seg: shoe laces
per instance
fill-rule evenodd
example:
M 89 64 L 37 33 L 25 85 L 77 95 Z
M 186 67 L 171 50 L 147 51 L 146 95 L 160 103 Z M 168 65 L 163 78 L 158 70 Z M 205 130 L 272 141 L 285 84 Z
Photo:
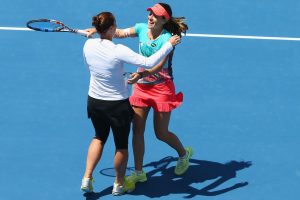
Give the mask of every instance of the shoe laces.
M 133 176 L 138 176 L 138 174 L 134 171 L 130 174 Z
M 187 159 L 183 158 L 179 158 L 177 162 L 177 168 L 181 168 L 184 167 L 185 161 Z
M 82 185 L 87 185 L 85 186 L 89 185 L 95 181 L 91 178 L 92 179 L 84 178 L 82 181 Z

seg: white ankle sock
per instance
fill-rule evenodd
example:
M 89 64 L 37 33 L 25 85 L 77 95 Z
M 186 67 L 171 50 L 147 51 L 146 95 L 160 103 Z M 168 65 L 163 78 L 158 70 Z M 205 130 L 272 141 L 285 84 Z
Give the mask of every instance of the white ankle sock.
M 186 158 L 188 155 L 187 151 L 184 156 L 178 158 L 181 159 L 182 159 L 182 160 Z
M 143 170 L 135 170 L 135 172 L 138 176 L 139 175 L 143 173 Z

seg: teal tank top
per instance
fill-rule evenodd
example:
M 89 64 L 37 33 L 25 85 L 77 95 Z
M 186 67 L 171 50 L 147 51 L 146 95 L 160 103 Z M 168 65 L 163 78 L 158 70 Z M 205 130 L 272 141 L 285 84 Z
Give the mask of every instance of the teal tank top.
M 163 29 L 163 30 L 160 36 L 154 40 L 150 40 L 148 37 L 148 25 L 145 23 L 137 23 L 134 27 L 136 33 L 139 39 L 139 53 L 144 56 L 148 57 L 150 56 L 160 49 L 163 45 L 165 43 L 170 39 L 171 35 L 167 30 Z M 145 77 L 139 80 L 138 83 L 145 84 L 155 84 L 160 83 L 168 79 L 173 79 L 172 70 L 172 58 L 174 50 L 169 55 L 168 59 L 161 70 L 155 74 Z M 144 69 L 142 68 L 138 68 L 138 71 L 144 71 Z

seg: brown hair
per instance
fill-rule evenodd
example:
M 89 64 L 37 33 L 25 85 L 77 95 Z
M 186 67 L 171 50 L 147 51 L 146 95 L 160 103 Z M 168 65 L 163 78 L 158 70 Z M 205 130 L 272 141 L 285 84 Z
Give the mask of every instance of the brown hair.
M 110 26 L 114 25 L 116 21 L 114 15 L 112 13 L 108 12 L 102 12 L 97 15 L 92 17 L 92 24 L 96 29 L 98 33 L 105 33 L 110 27 Z
M 168 13 L 171 18 L 168 21 L 164 26 L 165 29 L 173 35 L 179 35 L 181 38 L 181 34 L 183 33 L 186 34 L 187 29 L 188 31 L 188 25 L 183 21 L 185 21 L 185 17 L 173 17 L 172 14 L 172 10 L 170 6 L 168 4 L 164 3 L 159 3 Z

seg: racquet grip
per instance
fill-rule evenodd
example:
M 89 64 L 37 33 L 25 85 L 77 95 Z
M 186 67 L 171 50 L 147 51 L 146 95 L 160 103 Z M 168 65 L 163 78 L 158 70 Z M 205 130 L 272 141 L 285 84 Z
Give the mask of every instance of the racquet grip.
M 75 32 L 83 36 L 87 37 L 88 34 L 89 33 L 83 30 L 78 30 Z

